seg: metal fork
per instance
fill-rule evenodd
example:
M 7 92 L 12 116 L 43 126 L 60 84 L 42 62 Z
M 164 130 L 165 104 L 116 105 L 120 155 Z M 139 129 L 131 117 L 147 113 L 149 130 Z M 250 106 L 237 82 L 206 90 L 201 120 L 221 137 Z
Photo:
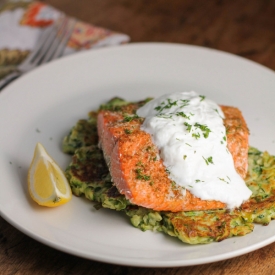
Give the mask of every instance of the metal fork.
M 66 46 L 71 35 L 76 22 L 75 19 L 63 16 L 55 23 L 49 27 L 44 29 L 39 37 L 38 42 L 33 50 L 29 55 L 17 68 L 17 70 L 10 74 L 2 80 L 0 82 L 0 90 L 12 81 L 21 75 L 31 70 L 40 65 L 48 62 L 61 56 Z

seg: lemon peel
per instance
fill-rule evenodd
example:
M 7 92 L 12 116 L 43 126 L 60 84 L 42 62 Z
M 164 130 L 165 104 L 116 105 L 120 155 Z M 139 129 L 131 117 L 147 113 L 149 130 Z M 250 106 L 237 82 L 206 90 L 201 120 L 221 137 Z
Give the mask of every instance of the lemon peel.
M 29 193 L 31 197 L 34 201 L 40 205 L 50 207 L 55 207 L 66 203 L 72 198 L 72 194 L 70 186 L 67 180 L 63 171 L 47 152 L 41 143 L 37 143 L 35 149 L 33 158 L 30 166 L 28 172 L 28 187 Z

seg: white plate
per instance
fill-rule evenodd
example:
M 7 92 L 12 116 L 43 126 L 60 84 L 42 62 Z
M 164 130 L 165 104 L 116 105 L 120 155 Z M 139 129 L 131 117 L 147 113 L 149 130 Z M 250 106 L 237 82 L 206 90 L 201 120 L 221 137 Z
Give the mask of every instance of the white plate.
M 148 267 L 171 267 L 201 264 L 232 258 L 260 248 L 275 241 L 275 221 L 268 226 L 256 226 L 254 232 L 244 237 L 236 237 L 217 243 L 205 245 L 186 245 L 176 239 L 160 233 L 143 232 L 131 226 L 128 219 L 122 213 L 106 210 L 95 211 L 92 204 L 83 198 L 74 197 L 70 203 L 55 209 L 42 208 L 33 203 L 28 196 L 26 184 L 27 170 L 31 161 L 35 145 L 39 140 L 64 170 L 71 158 L 61 152 L 61 141 L 78 119 L 87 117 L 87 112 L 114 96 L 120 96 L 130 100 L 138 100 L 150 96 L 157 96 L 164 93 L 192 90 L 208 96 L 220 104 L 233 105 L 238 107 L 242 110 L 251 131 L 250 145 L 275 153 L 275 112 L 274 108 L 275 94 L 275 74 L 270 70 L 247 60 L 225 53 L 198 47 L 170 44 L 133 44 L 123 46 L 85 52 L 61 59 L 44 66 L 22 77 L 7 87 L 0 95 L 0 127 L 1 131 L 0 154 L 1 177 L 0 182 L 0 203 L 1 215 L 11 224 L 26 234 L 43 243 L 62 251 L 90 259 L 117 264 Z

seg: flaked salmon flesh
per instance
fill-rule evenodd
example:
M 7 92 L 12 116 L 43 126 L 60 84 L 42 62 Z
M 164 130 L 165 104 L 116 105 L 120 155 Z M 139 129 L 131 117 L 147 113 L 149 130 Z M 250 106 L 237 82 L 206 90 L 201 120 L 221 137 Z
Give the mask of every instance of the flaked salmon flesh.
M 226 208 L 225 204 L 219 201 L 213 201 L 202 200 L 194 196 L 187 190 L 183 196 L 182 188 L 170 179 L 168 173 L 162 161 L 159 157 L 158 150 L 152 141 L 150 134 L 145 132 L 140 129 L 144 119 L 135 116 L 134 114 L 137 107 L 135 104 L 130 104 L 120 111 L 108 111 L 104 110 L 99 112 L 97 120 L 99 140 L 114 183 L 118 190 L 122 194 L 133 204 L 160 211 L 173 211 L 171 212 L 198 210 L 206 210 Z M 249 131 L 245 121 L 240 110 L 234 107 L 224 106 L 220 106 L 225 116 L 224 123 L 226 128 L 228 148 L 233 157 L 235 168 L 242 178 L 246 177 L 248 164 L 248 149 L 249 145 L 248 141 Z M 125 113 L 129 114 L 128 118 Z

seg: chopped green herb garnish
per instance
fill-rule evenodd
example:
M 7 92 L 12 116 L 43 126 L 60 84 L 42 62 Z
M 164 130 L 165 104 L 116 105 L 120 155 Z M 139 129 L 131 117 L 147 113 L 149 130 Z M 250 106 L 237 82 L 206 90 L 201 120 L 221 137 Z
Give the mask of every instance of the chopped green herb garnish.
M 154 108 L 156 111 L 160 111 L 163 110 L 163 106 L 158 106 Z M 163 104 L 162 102 L 161 104 Z
M 127 134 L 131 134 L 132 132 L 132 131 L 128 129 L 124 129 L 124 132 Z
M 168 119 L 171 119 L 172 117 L 172 115 L 170 114 L 165 114 L 159 113 L 161 114 L 157 115 L 157 117 Z
M 230 183 L 223 178 L 218 177 L 218 179 L 228 184 Z
M 177 104 L 177 100 L 173 102 L 172 100 L 168 98 L 167 101 L 169 102 L 166 104 L 163 102 L 162 101 L 161 105 L 154 108 L 155 110 L 161 112 L 165 109 L 169 109 L 173 106 L 176 106 Z
M 183 157 L 184 161 L 187 157 L 187 155 L 184 155 Z
M 206 158 L 202 156 L 202 157 L 205 161 L 208 166 L 210 164 L 208 163 L 214 164 L 213 161 L 212 156 L 211 156 L 207 158 Z
M 188 132 L 190 132 L 192 127 L 192 125 L 191 125 L 186 122 L 184 122 L 184 125 L 188 128 L 186 128 Z
M 209 164 L 206 158 L 202 156 L 202 157 L 205 161 L 208 166 Z
M 146 175 L 142 173 L 142 169 L 139 168 L 134 171 L 137 173 L 136 179 L 138 179 L 148 181 L 150 180 L 150 175 Z
M 219 117 L 223 119 L 218 110 L 219 109 L 213 109 L 219 116 Z
M 197 123 L 194 124 L 195 127 L 200 129 L 203 133 L 204 138 L 206 138 L 210 135 L 208 134 L 212 131 L 208 128 L 208 126 Z
M 205 96 L 200 95 L 198 96 L 202 99 L 199 101 L 203 101 L 205 98 Z
M 209 163 L 214 164 L 213 161 L 212 156 L 207 159 Z
M 179 107 L 181 108 L 185 107 L 189 105 L 190 100 L 181 100 L 182 104 L 181 102 L 182 105 Z
M 186 119 L 190 119 L 189 115 L 188 117 L 184 112 L 178 112 L 177 111 L 176 116 L 180 116 L 186 118 Z
M 139 118 L 139 116 L 137 115 L 124 115 L 123 123 L 124 122 L 129 122 L 133 120 L 134 119 Z
M 193 133 L 192 136 L 193 137 L 196 139 L 200 138 L 200 134 L 198 133 Z
M 191 147 L 193 147 L 188 143 L 184 143 L 187 145 Z

